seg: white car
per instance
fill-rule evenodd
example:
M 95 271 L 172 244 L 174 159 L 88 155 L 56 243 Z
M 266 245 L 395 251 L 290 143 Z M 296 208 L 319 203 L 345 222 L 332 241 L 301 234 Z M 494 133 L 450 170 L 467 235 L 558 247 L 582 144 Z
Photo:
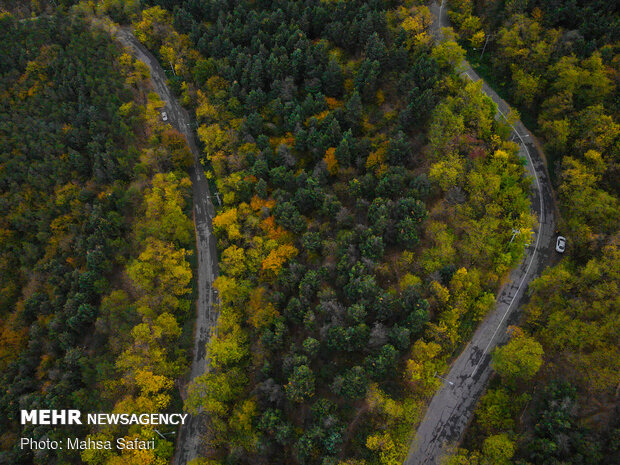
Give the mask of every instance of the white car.
M 566 238 L 562 236 L 558 236 L 556 241 L 556 245 L 555 249 L 558 253 L 562 253 L 565 251 L 566 247 Z
M 161 111 L 161 117 L 164 122 L 167 122 L 168 121 L 168 117 L 167 112 L 163 111 L 162 113 Z

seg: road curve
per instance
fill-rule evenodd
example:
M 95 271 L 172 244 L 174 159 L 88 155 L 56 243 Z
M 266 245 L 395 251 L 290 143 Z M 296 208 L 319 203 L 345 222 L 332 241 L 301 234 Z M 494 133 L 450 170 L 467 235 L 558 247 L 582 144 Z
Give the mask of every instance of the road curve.
M 188 381 L 204 373 L 207 368 L 206 347 L 211 331 L 217 320 L 217 312 L 214 304 L 217 299 L 211 286 L 218 273 L 216 241 L 213 235 L 212 222 L 215 212 L 211 199 L 209 188 L 200 159 L 200 153 L 190 124 L 191 120 L 187 112 L 179 103 L 166 84 L 167 78 L 162 68 L 155 57 L 137 40 L 129 28 L 123 27 L 117 30 L 117 37 L 122 44 L 132 50 L 135 57 L 146 64 L 150 70 L 153 87 L 165 104 L 170 124 L 184 135 L 193 154 L 195 162 L 189 173 L 193 188 L 194 217 L 198 266 L 197 286 L 198 294 L 194 335 L 193 359 Z M 201 448 L 201 432 L 204 428 L 205 417 L 200 416 L 189 416 L 189 422 L 180 428 L 174 460 L 174 465 L 184 465 L 198 456 Z
M 446 381 L 433 397 L 409 450 L 405 465 L 438 465 L 448 447 L 456 444 L 461 439 L 481 395 L 491 375 L 490 354 L 496 346 L 507 341 L 506 328 L 514 322 L 525 299 L 529 282 L 540 274 L 547 264 L 551 263 L 554 250 L 555 210 L 551 185 L 542 156 L 533 142 L 533 137 L 520 120 L 512 126 L 514 137 L 520 145 L 520 155 L 526 159 L 528 175 L 532 178 L 531 207 L 538 219 L 538 225 L 533 242 L 526 250 L 521 264 L 511 272 L 508 282 L 500 289 L 495 307 L 479 326 L 469 343 L 445 375 Z M 440 28 L 449 25 L 443 0 L 441 5 L 434 3 L 432 8 L 435 18 L 433 29 L 440 36 Z M 501 117 L 507 115 L 510 108 L 484 81 L 482 89 L 497 105 Z M 462 76 L 473 81 L 481 79 L 465 60 L 462 64 Z

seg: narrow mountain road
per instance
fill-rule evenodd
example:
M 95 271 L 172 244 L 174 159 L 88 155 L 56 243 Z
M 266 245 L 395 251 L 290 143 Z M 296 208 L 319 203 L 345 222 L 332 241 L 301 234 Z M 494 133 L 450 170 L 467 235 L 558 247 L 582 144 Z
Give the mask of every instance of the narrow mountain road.
M 552 190 L 543 159 L 533 142 L 533 136 L 519 120 L 513 127 L 513 137 L 520 145 L 520 155 L 527 160 L 527 170 L 533 181 L 531 197 L 532 209 L 538 219 L 538 226 L 531 245 L 527 248 L 522 262 L 511 274 L 508 282 L 498 293 L 496 306 L 479 326 L 470 342 L 453 364 L 449 372 L 445 377 L 446 381 L 433 397 L 411 445 L 405 465 L 437 465 L 449 446 L 455 445 L 461 438 L 473 413 L 475 405 L 483 392 L 491 375 L 490 354 L 496 346 L 506 341 L 508 324 L 514 323 L 526 298 L 526 291 L 531 280 L 538 276 L 547 265 L 552 262 L 554 250 L 555 211 Z M 437 36 L 441 36 L 440 28 L 448 26 L 446 6 L 443 1 L 441 5 L 434 4 L 432 10 L 435 16 L 433 28 Z M 483 82 L 483 90 L 497 105 L 501 118 L 508 114 L 509 105 L 496 94 L 487 84 Z M 481 79 L 467 62 L 462 62 L 462 76 L 476 82 Z
M 169 123 L 184 135 L 194 156 L 195 162 L 189 174 L 192 181 L 198 267 L 197 286 L 198 292 L 197 311 L 194 334 L 193 358 L 188 382 L 204 373 L 207 368 L 206 345 L 217 319 L 217 315 L 214 303 L 218 300 L 211 285 L 218 274 L 216 242 L 212 229 L 212 219 L 215 215 L 208 184 L 200 160 L 200 153 L 190 123 L 190 118 L 187 112 L 179 103 L 166 84 L 167 79 L 164 71 L 156 59 L 135 37 L 129 28 L 117 29 L 117 37 L 121 43 L 133 51 L 135 57 L 147 65 L 151 73 L 151 80 L 155 90 L 165 103 Z M 198 456 L 201 446 L 200 438 L 206 418 L 194 415 L 189 417 L 189 422 L 180 428 L 174 460 L 174 465 L 184 465 Z

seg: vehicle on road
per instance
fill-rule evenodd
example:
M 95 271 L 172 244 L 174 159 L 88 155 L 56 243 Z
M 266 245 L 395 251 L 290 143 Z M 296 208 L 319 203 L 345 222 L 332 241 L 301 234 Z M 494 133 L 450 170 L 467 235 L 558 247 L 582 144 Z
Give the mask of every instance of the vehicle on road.
M 168 121 L 168 117 L 167 112 L 163 111 L 162 113 L 161 111 L 161 117 L 164 122 L 167 122 Z
M 565 251 L 566 245 L 566 238 L 562 236 L 558 236 L 556 242 L 555 250 L 559 253 L 563 253 Z

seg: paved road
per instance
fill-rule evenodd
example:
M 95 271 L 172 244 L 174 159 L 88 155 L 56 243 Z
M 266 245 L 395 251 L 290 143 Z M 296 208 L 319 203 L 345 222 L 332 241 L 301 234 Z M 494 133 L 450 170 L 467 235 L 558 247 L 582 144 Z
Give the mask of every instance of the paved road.
M 511 274 L 509 281 L 499 292 L 496 306 L 480 325 L 469 343 L 445 376 L 447 380 L 434 396 L 412 442 L 405 465 L 424 465 L 439 464 L 447 446 L 453 445 L 460 440 L 468 424 L 477 401 L 483 392 L 491 374 L 490 354 L 497 345 L 507 341 L 506 330 L 508 325 L 514 322 L 526 297 L 526 290 L 530 281 L 540 274 L 547 264 L 551 263 L 554 252 L 555 210 L 551 186 L 542 157 L 532 141 L 532 135 L 519 120 L 513 126 L 513 136 L 520 144 L 520 155 L 527 159 L 527 171 L 534 181 L 531 197 L 533 211 L 540 221 L 533 243 L 526 251 L 523 261 Z M 432 10 L 435 16 L 434 30 L 440 35 L 439 28 L 448 25 L 445 5 L 438 5 L 434 3 Z M 508 114 L 509 106 L 484 82 L 483 91 L 497 104 L 500 116 Z M 476 81 L 481 79 L 465 61 L 462 65 L 463 77 Z
M 195 159 L 195 163 L 189 174 L 192 182 L 198 261 L 198 296 L 194 338 L 193 358 L 188 381 L 204 373 L 207 368 L 206 347 L 211 329 L 218 318 L 214 305 L 217 299 L 211 286 L 218 273 L 216 242 L 212 229 L 212 220 L 216 212 L 211 201 L 209 187 L 200 160 L 200 153 L 191 127 L 188 113 L 179 103 L 166 84 L 166 75 L 155 57 L 139 42 L 128 28 L 119 28 L 117 36 L 121 43 L 132 50 L 136 58 L 148 65 L 151 72 L 151 80 L 155 90 L 166 104 L 165 110 L 168 114 L 169 122 L 185 136 Z M 174 465 L 183 465 L 198 456 L 201 448 L 200 438 L 206 419 L 201 416 L 191 416 L 189 422 L 180 429 L 174 461 Z

